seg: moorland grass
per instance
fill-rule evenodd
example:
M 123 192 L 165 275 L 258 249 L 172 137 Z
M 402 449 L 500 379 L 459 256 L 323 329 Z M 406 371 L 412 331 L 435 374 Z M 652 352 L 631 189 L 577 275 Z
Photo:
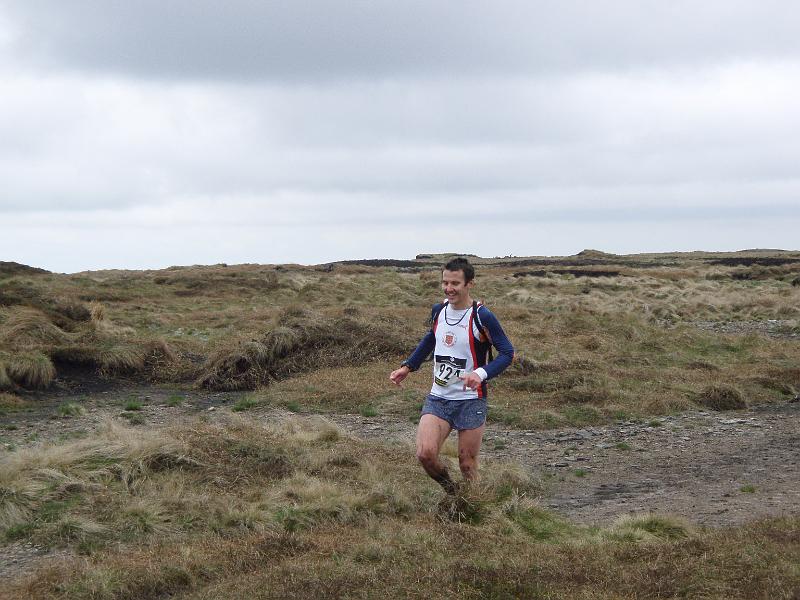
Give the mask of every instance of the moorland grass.
M 0 414 L 4 414 L 6 412 L 11 412 L 19 410 L 28 405 L 27 403 L 18 396 L 5 392 L 0 392 Z
M 403 391 L 387 385 L 387 375 L 424 333 L 431 303 L 441 300 L 437 256 L 419 260 L 419 268 L 340 265 L 325 267 L 256 265 L 175 267 L 158 271 L 107 271 L 69 275 L 15 273 L 0 281 L 0 390 L 47 385 L 62 364 L 88 369 L 108 378 L 123 375 L 181 384 L 196 382 L 211 389 L 254 389 L 260 399 L 304 411 L 375 411 L 411 418 L 428 384 L 426 368 L 409 378 Z M 490 387 L 490 418 L 509 426 L 536 428 L 604 422 L 622 413 L 635 417 L 669 414 L 702 405 L 705 389 L 724 384 L 737 389 L 747 405 L 791 399 L 800 388 L 800 346 L 792 335 L 800 322 L 800 289 L 790 283 L 797 275 L 797 253 L 748 253 L 578 256 L 548 259 L 479 259 L 475 296 L 485 301 L 500 318 L 517 351 L 518 362 Z M 744 333 L 723 333 L 697 327 L 705 323 L 743 323 Z M 591 276 L 614 271 L 616 276 Z
M 22 540 L 70 549 L 87 557 L 61 560 L 4 582 L 0 598 L 159 598 L 169 595 L 187 598 L 336 597 L 559 597 L 582 598 L 701 597 L 715 598 L 790 597 L 800 584 L 800 520 L 796 517 L 769 519 L 742 526 L 712 530 L 699 529 L 667 515 L 628 516 L 602 528 L 574 524 L 545 509 L 537 501 L 538 483 L 516 465 L 488 461 L 481 484 L 465 487 L 456 498 L 448 498 L 420 472 L 408 448 L 352 439 L 318 416 L 262 426 L 237 418 L 215 426 L 200 420 L 170 429 L 137 431 L 109 422 L 92 438 L 16 451 L 0 461 L 0 529 L 5 543 Z
M 0 353 L 0 359 L 2 366 L 0 370 L 6 373 L 4 378 L 0 373 L 0 384 L 6 382 L 5 389 L 13 387 L 8 385 L 6 380 L 10 380 L 14 384 L 23 388 L 32 389 L 42 389 L 47 388 L 56 376 L 56 369 L 48 356 L 37 350 L 21 350 L 11 353 Z
M 57 411 L 58 415 L 62 417 L 69 417 L 80 416 L 86 412 L 83 406 L 75 402 L 67 402 L 59 405 Z

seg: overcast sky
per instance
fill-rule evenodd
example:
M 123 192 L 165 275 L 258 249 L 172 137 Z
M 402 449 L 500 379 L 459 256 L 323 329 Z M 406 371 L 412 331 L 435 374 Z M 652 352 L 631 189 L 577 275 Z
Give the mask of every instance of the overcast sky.
M 587 247 L 619 253 L 683 250 L 800 249 L 800 5 L 790 1 L 495 1 L 375 0 L 346 1 L 70 0 L 0 0 L 0 258 L 63 272 L 105 268 L 159 268 L 177 264 L 320 262 L 377 257 L 411 258 L 421 252 L 459 251 L 488 256 L 573 254 Z

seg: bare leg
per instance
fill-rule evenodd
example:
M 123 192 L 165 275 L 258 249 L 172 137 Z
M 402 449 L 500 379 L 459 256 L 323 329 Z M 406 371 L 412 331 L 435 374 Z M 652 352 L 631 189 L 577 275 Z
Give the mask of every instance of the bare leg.
M 477 480 L 478 470 L 478 457 L 485 425 L 483 425 L 477 428 L 468 430 L 462 430 L 458 432 L 458 443 L 459 465 L 461 471 L 465 479 L 469 481 L 473 481 Z
M 446 468 L 439 460 L 439 454 L 442 446 L 451 430 L 449 423 L 431 414 L 426 414 L 421 416 L 417 432 L 416 455 L 427 474 L 443 487 L 447 493 L 455 493 L 455 486 Z

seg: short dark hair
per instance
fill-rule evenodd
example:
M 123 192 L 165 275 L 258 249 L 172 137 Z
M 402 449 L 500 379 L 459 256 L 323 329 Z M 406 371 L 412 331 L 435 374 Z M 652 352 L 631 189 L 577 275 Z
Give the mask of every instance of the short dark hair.
M 475 276 L 475 270 L 473 265 L 465 257 L 457 257 L 450 260 L 444 265 L 443 270 L 455 272 L 456 271 L 462 271 L 464 275 L 465 284 L 473 280 Z

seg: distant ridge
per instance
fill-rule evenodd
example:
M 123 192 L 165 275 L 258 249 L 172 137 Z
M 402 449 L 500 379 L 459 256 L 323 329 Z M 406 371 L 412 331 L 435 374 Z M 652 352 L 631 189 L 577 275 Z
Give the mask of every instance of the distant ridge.
M 592 249 L 584 249 L 575 255 L 576 257 L 587 258 L 615 258 L 617 255 L 598 250 Z
M 15 262 L 0 261 L 0 276 L 5 276 L 5 277 L 24 274 L 47 274 L 51 272 L 44 269 L 33 267 Z

